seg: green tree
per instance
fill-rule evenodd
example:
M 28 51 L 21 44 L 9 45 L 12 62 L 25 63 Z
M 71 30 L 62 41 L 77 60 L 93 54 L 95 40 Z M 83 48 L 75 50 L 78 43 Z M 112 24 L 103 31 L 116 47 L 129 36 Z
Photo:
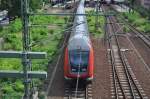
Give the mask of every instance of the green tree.
M 41 8 L 43 0 L 30 0 L 29 4 L 30 8 L 32 11 L 36 11 L 36 9 Z
M 8 16 L 14 17 L 15 16 L 20 16 L 20 8 L 21 10 L 20 3 L 21 3 L 20 0 L 1 0 L 1 1 L 0 5 L 1 3 L 0 8 L 2 10 L 8 10 Z
M 20 14 L 21 12 L 21 0 L 0 0 L 0 10 L 8 10 L 8 15 L 11 17 L 18 16 L 22 15 Z M 29 6 L 31 11 L 37 11 L 35 10 L 41 8 L 42 4 L 42 2 L 45 2 L 47 0 L 42 1 L 44 0 L 28 0 L 29 2 Z

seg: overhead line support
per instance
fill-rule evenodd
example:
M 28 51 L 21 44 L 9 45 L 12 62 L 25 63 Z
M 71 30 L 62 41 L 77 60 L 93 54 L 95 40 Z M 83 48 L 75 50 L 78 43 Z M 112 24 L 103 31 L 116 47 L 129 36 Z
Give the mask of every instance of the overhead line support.
M 59 16 L 114 16 L 115 15 L 114 11 L 113 13 L 109 12 L 111 13 L 99 13 L 95 14 L 97 13 L 91 14 L 86 14 L 88 13 L 83 14 L 69 13 L 27 13 L 32 16 L 33 15 L 46 15 Z
M 30 42 L 29 41 L 30 38 L 29 37 L 28 23 L 29 23 L 27 11 L 28 7 L 28 0 L 21 0 L 21 10 L 22 22 L 23 26 L 22 35 L 23 47 L 22 62 L 23 66 L 24 80 L 24 89 L 25 87 L 24 94 L 24 99 L 29 99 L 29 93 L 30 95 L 29 90 L 29 86 L 30 80 L 28 76 L 28 72 L 26 71 L 28 71 L 28 67 L 31 66 L 30 60 L 29 60 L 27 56 L 27 52 L 30 50 L 29 46 L 28 46 Z

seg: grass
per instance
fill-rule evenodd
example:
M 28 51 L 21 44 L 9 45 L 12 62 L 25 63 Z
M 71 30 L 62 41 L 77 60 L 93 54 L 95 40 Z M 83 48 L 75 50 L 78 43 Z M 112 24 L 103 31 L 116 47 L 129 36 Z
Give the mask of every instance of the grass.
M 130 23 L 136 27 L 137 29 L 146 33 L 150 33 L 150 27 L 149 29 L 150 25 L 150 21 L 149 23 L 147 18 L 143 18 L 138 12 L 134 11 L 134 13 L 130 13 L 126 12 L 122 14 L 122 15 L 128 19 L 129 23 Z
M 42 26 L 40 27 L 32 27 L 30 28 L 31 42 L 33 43 L 32 47 L 32 51 L 36 51 L 47 52 L 48 56 L 47 59 L 41 60 L 43 59 L 36 60 L 32 60 L 32 66 L 33 70 L 42 71 L 47 71 L 47 67 L 49 60 L 50 62 L 52 61 L 52 57 L 54 57 L 56 52 L 58 51 L 58 46 L 63 36 L 62 30 L 64 30 L 66 25 L 65 23 L 68 18 L 64 17 L 52 16 L 31 16 L 30 19 L 31 24 L 36 24 L 40 25 L 49 24 L 54 24 L 57 26 L 53 28 L 51 28 Z M 21 21 L 19 18 L 12 22 L 11 22 L 9 26 L 4 28 L 1 27 L 0 30 L 0 37 L 4 38 L 4 46 L 2 50 L 18 50 L 18 51 L 22 50 L 22 26 Z M 1 92 L 6 95 L 5 96 L 4 99 L 10 99 L 9 96 L 18 96 L 23 95 L 23 91 L 24 87 L 22 83 L 23 79 L 7 79 L 9 78 L 0 80 Z M 22 69 L 21 59 L 0 59 L 0 70 L 17 70 L 21 71 Z M 38 86 L 42 84 L 42 81 L 37 79 L 33 79 L 35 83 L 35 86 Z
M 105 21 L 104 22 L 104 17 L 102 16 L 98 16 L 98 27 L 96 30 L 95 25 L 95 18 L 97 17 L 93 16 L 87 16 L 87 19 L 89 31 L 94 37 L 102 37 L 104 33 L 104 29 L 103 29 Z M 92 11 L 90 11 L 86 13 L 90 13 L 90 14 L 95 12 Z

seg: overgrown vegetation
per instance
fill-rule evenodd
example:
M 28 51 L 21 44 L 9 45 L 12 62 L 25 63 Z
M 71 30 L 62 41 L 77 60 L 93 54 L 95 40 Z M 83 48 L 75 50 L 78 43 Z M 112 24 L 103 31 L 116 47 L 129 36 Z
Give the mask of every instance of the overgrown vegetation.
M 48 58 L 43 60 L 32 60 L 32 69 L 36 71 L 46 71 L 47 69 L 47 64 L 52 61 L 59 49 L 58 46 L 62 38 L 62 31 L 65 28 L 66 24 L 65 24 L 68 18 L 67 17 L 47 16 L 31 16 L 30 19 L 31 24 L 37 26 L 30 27 L 31 41 L 32 52 L 33 51 L 42 51 L 47 52 L 48 56 Z M 22 25 L 20 17 L 21 9 L 21 0 L 0 0 L 0 10 L 8 10 L 8 17 L 16 20 L 11 21 L 9 26 L 5 27 L 0 27 L 0 38 L 4 38 L 4 43 L 1 50 L 15 50 L 21 51 L 22 49 Z M 24 79 L 14 79 L 6 78 L 0 80 L 0 98 L 5 99 L 20 99 L 20 96 L 22 96 L 24 91 L 23 80 Z M 0 70 L 17 70 L 22 71 L 22 68 L 21 59 L 0 59 Z M 42 2 L 49 2 L 49 0 L 29 0 L 30 2 L 29 1 L 30 11 L 32 12 L 41 11 L 43 10 L 40 10 L 42 6 Z M 37 87 L 41 85 L 43 80 L 33 79 L 35 83 L 34 87 L 38 86 Z
M 30 28 L 31 39 L 32 45 L 32 51 L 43 51 L 48 53 L 48 58 L 44 60 L 33 60 L 32 62 L 32 66 L 33 70 L 35 70 L 46 71 L 48 62 L 51 62 L 53 58 L 58 50 L 58 46 L 63 34 L 62 33 L 62 29 L 63 31 L 66 25 L 65 23 L 66 17 L 47 16 L 33 16 L 31 17 L 30 18 L 31 24 L 37 25 L 35 26 Z M 0 37 L 3 37 L 5 42 L 4 41 L 4 46 L 2 50 L 22 50 L 22 26 L 21 21 L 18 17 L 16 20 L 12 21 L 8 27 L 5 27 L 0 30 Z M 19 96 L 23 94 L 23 91 L 24 87 L 21 79 L 2 79 L 0 82 L 1 89 L 0 93 L 5 94 L 11 96 L 16 96 L 16 98 L 14 99 L 17 99 L 17 96 Z M 0 59 L 0 69 L 3 70 L 17 70 L 21 71 L 22 69 L 21 59 Z M 41 85 L 42 81 L 38 80 L 34 80 L 36 85 L 34 86 L 38 86 Z
M 148 21 L 148 17 L 145 17 L 145 18 L 141 16 L 138 12 L 134 11 L 134 13 L 129 13 L 127 12 L 123 13 L 123 16 L 128 19 L 129 23 L 130 23 L 136 27 L 137 29 L 146 33 L 150 33 L 150 22 Z
M 147 18 L 150 20 L 150 9 L 146 8 L 145 8 L 140 4 L 134 4 L 132 7 L 135 11 L 139 13 L 142 17 Z
M 8 10 L 8 13 L 9 17 L 14 17 L 22 15 L 20 14 L 21 12 L 21 0 L 0 0 L 0 10 Z M 46 2 L 49 0 L 37 0 L 39 1 L 35 0 L 29 0 L 29 4 L 31 4 L 29 6 L 31 11 L 36 11 L 36 9 L 38 9 L 42 7 L 42 2 Z
M 104 32 L 104 22 L 105 24 L 104 17 L 102 16 L 98 16 L 98 20 L 96 20 L 96 18 L 96 16 L 87 16 L 87 19 L 89 31 L 94 37 L 98 37 L 103 36 Z M 86 13 L 91 13 L 89 14 L 93 13 L 93 14 L 96 12 L 92 11 L 90 11 Z M 96 26 L 95 21 L 95 19 L 97 22 L 98 23 Z

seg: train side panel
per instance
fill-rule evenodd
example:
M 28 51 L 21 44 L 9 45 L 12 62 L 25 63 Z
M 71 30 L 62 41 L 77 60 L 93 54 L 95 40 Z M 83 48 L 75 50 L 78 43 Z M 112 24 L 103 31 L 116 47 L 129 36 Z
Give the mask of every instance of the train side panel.
M 88 77 L 89 75 L 88 80 L 92 80 L 94 75 L 94 51 L 92 47 L 90 49 L 89 62 L 88 73 L 89 73 Z

